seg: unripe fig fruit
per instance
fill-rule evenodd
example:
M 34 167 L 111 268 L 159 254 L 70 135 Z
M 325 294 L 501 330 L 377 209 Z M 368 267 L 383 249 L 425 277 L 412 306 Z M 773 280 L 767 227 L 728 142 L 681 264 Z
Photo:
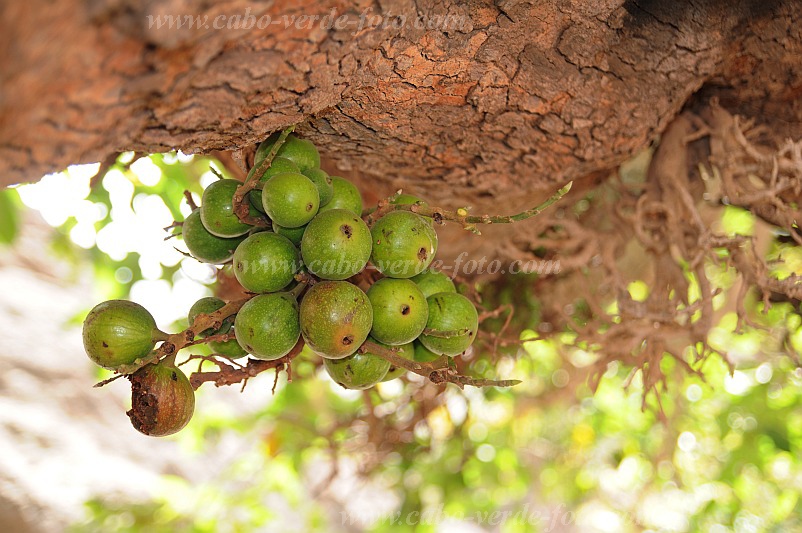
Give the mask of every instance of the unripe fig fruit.
M 428 304 L 424 295 L 413 281 L 405 279 L 384 278 L 375 282 L 367 291 L 367 295 L 371 302 L 373 309 L 373 327 L 371 331 L 371 337 L 384 344 L 395 345 L 410 343 L 420 335 L 426 326 L 428 318 Z
M 298 305 L 293 295 L 288 292 L 275 293 L 259 295 L 246 302 L 237 314 L 234 325 L 236 336 L 240 346 L 258 359 L 269 360 L 275 360 L 289 353 L 298 341 L 300 333 Z
M 474 341 L 478 328 L 478 314 L 472 302 L 464 296 L 457 293 L 444 292 L 432 295 L 427 299 L 429 306 L 429 317 L 426 328 L 436 331 L 437 334 L 424 334 L 419 337 L 419 341 L 427 348 L 436 354 L 453 356 L 464 352 Z M 447 333 L 451 333 L 448 338 L 442 336 Z
M 300 267 L 300 255 L 296 247 L 286 237 L 270 232 L 259 232 L 251 235 L 238 246 L 234 254 L 233 267 L 235 277 L 246 290 L 257 293 L 275 292 L 285 288 L 293 279 L 294 275 Z
M 276 155 L 282 157 L 289 159 L 295 163 L 301 171 L 313 168 L 319 168 L 320 164 L 320 156 L 317 149 L 311 141 L 299 138 L 291 133 L 279 149 Z M 261 143 L 257 149 L 254 160 L 254 166 L 258 166 L 268 154 L 279 137 L 281 133 L 277 132 Z
M 288 172 L 297 173 L 300 171 L 296 164 L 287 158 L 281 157 L 275 157 L 270 166 L 263 174 L 259 181 L 263 184 L 275 175 Z M 265 212 L 262 202 L 262 193 L 260 189 L 249 190 L 249 200 L 256 209 L 263 213 Z M 248 180 L 257 168 L 255 165 L 248 174 Z
M 414 360 L 414 350 L 413 343 L 408 343 L 398 346 L 387 346 L 387 349 L 395 350 L 396 355 L 409 360 Z M 408 371 L 402 367 L 396 367 L 391 365 L 382 381 L 389 381 L 403 375 Z
M 322 281 L 312 286 L 303 297 L 300 307 L 300 320 L 301 332 L 306 343 L 313 351 L 325 358 L 339 359 L 352 355 L 367 338 L 372 325 L 373 311 L 367 295 L 355 285 L 342 281 Z
M 434 258 L 437 248 L 438 241 L 436 232 L 429 222 L 424 218 L 414 213 L 406 211 L 393 211 L 376 221 L 371 230 L 373 246 L 371 259 L 373 263 L 385 276 L 395 278 L 410 278 L 420 273 L 427 268 Z
M 212 264 L 221 264 L 231 259 L 237 246 L 246 238 L 243 236 L 232 238 L 223 238 L 215 236 L 206 229 L 201 220 L 200 209 L 195 209 L 183 222 L 181 236 L 190 254 L 199 261 Z
M 413 277 L 411 279 L 419 288 L 426 298 L 434 294 L 442 292 L 456 292 L 455 286 L 452 280 L 445 274 L 434 270 L 428 269 Z
M 415 341 L 413 344 L 414 352 L 413 359 L 417 362 L 430 362 L 435 360 L 440 356 L 436 354 L 427 348 L 419 341 Z
M 232 179 L 222 179 L 211 184 L 204 190 L 200 210 L 200 214 L 203 225 L 213 235 L 224 238 L 229 238 L 241 236 L 250 230 L 251 226 L 240 221 L 234 211 L 232 200 L 237 188 L 242 183 Z M 249 211 L 252 216 L 258 216 L 258 212 L 249 204 Z
M 188 379 L 181 370 L 175 367 L 172 361 L 165 360 L 155 364 L 148 364 L 129 376 L 132 386 L 132 407 L 127 413 L 134 428 L 147 436 L 164 436 L 174 434 L 185 427 L 193 415 L 195 403 L 194 391 Z
M 417 204 L 421 206 L 428 206 L 429 204 L 425 201 L 418 197 L 410 194 L 402 193 L 395 198 L 389 203 L 396 205 L 406 205 Z M 434 222 L 432 218 L 420 215 L 426 220 L 434 227 Z
M 324 279 L 335 280 L 344 280 L 360 272 L 368 262 L 371 252 L 370 231 L 362 219 L 351 211 L 337 209 L 319 213 L 307 226 L 301 242 L 301 251 L 304 263 L 312 274 Z
M 265 183 L 262 190 L 262 204 L 266 214 L 278 225 L 288 228 L 295 228 L 305 225 L 317 214 L 320 203 L 318 189 L 310 179 L 299 173 L 282 173 L 274 176 Z
M 347 389 L 366 390 L 384 379 L 390 367 L 390 362 L 377 355 L 372 354 L 368 351 L 364 353 L 357 352 L 347 357 L 340 359 L 324 359 L 324 367 L 331 378 L 337 383 Z
M 289 239 L 295 246 L 300 246 L 301 241 L 304 233 L 307 226 L 306 225 L 295 228 L 286 228 L 275 223 L 273 223 L 273 231 L 277 234 L 281 235 Z
M 333 191 L 330 201 L 320 208 L 320 212 L 336 209 L 345 209 L 354 212 L 357 216 L 361 216 L 363 208 L 363 202 L 360 191 L 353 183 L 341 177 L 335 176 L 331 176 Z
M 324 171 L 318 168 L 314 168 L 303 171 L 302 173 L 310 179 L 314 183 L 318 190 L 320 199 L 320 206 L 327 204 L 333 196 L 334 191 L 331 177 Z
M 88 314 L 83 324 L 83 340 L 85 351 L 90 359 L 103 368 L 114 370 L 120 366 L 130 364 L 147 355 L 154 347 L 156 342 L 167 338 L 167 334 L 159 330 L 152 315 L 142 306 L 136 303 L 124 300 L 109 300 L 96 305 Z
M 225 306 L 225 302 L 219 298 L 213 297 L 204 297 L 195 302 L 191 307 L 188 313 L 188 324 L 191 327 L 196 317 L 200 314 L 210 314 L 220 309 Z M 224 342 L 214 341 L 208 343 L 209 347 L 215 353 L 233 359 L 241 358 L 247 355 L 246 351 L 242 349 L 236 339 L 232 339 Z M 227 317 L 222 321 L 222 325 L 220 329 L 215 331 L 212 327 L 196 334 L 202 337 L 206 337 L 212 335 L 233 333 L 232 329 L 234 321 L 234 317 Z

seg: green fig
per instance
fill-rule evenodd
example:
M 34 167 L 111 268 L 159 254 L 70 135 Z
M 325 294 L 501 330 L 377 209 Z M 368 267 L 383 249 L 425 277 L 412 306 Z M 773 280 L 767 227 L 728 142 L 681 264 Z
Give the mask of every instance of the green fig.
M 318 168 L 313 168 L 301 172 L 306 176 L 314 183 L 318 190 L 320 201 L 320 207 L 326 204 L 333 198 L 334 191 L 331 177 L 324 171 Z
M 413 277 L 410 278 L 418 287 L 426 298 L 434 294 L 442 292 L 456 292 L 456 288 L 454 282 L 446 274 L 434 270 L 428 269 Z
M 438 241 L 436 232 L 428 221 L 422 217 L 414 213 L 406 211 L 392 211 L 376 221 L 371 230 L 373 245 L 371 260 L 378 270 L 388 277 L 397 278 L 410 278 L 420 273 L 428 267 L 434 258 L 437 249 Z
M 225 306 L 225 301 L 215 297 L 204 297 L 195 302 L 191 307 L 188 313 L 188 323 L 190 328 L 199 314 L 210 314 L 220 309 Z M 215 353 L 233 359 L 237 359 L 248 355 L 246 351 L 242 349 L 235 338 L 230 340 L 221 342 L 217 341 L 208 342 L 209 347 Z M 215 331 L 211 327 L 197 334 L 203 338 L 212 335 L 232 333 L 234 317 L 228 317 L 222 321 L 222 327 Z
M 426 326 L 428 318 L 428 304 L 424 295 L 415 283 L 407 279 L 384 278 L 377 281 L 368 289 L 367 294 L 373 308 L 373 327 L 371 331 L 371 336 L 380 342 L 391 345 L 398 345 L 410 343 L 420 335 Z
M 363 202 L 361 194 L 357 187 L 352 183 L 344 178 L 336 176 L 331 176 L 332 186 L 333 190 L 331 199 L 320 208 L 321 212 L 337 209 L 345 209 L 354 212 L 358 216 L 362 216 L 363 206 Z
M 246 290 L 257 293 L 275 292 L 284 289 L 293 279 L 300 266 L 300 255 L 297 248 L 286 237 L 270 232 L 259 232 L 251 235 L 242 242 L 235 251 L 233 259 L 233 268 L 236 279 Z
M 206 229 L 213 235 L 224 238 L 238 237 L 248 232 L 252 227 L 251 225 L 241 222 L 234 212 L 233 197 L 241 182 L 231 179 L 222 179 L 211 184 L 204 190 L 200 210 L 201 221 Z M 250 216 L 256 216 L 260 214 L 248 203 Z
M 167 339 L 167 334 L 159 330 L 152 315 L 143 307 L 136 303 L 124 300 L 111 300 L 100 303 L 90 311 L 83 323 L 83 344 L 88 357 L 99 366 L 113 371 L 122 365 L 130 364 L 147 355 L 154 347 L 157 342 Z
M 320 202 L 318 190 L 314 183 L 304 175 L 299 173 L 282 173 L 274 176 L 265 183 L 262 190 L 262 204 L 265 212 L 273 222 L 286 228 L 295 228 L 306 225 L 318 212 Z
M 258 359 L 269 360 L 275 360 L 289 353 L 298 341 L 300 333 L 298 304 L 292 294 L 286 292 L 259 295 L 246 302 L 237 314 L 234 325 L 237 340 L 242 348 Z
M 347 389 L 366 390 L 384 379 L 390 367 L 390 362 L 368 351 L 362 353 L 358 351 L 356 353 L 341 359 L 324 359 L 324 367 L 331 378 L 338 384 Z
M 478 330 L 478 314 L 472 302 L 460 293 L 443 292 L 432 295 L 427 299 L 429 307 L 429 316 L 426 328 L 433 332 L 421 335 L 418 340 L 433 353 L 454 356 L 463 352 L 471 345 L 475 338 Z
M 300 306 L 300 320 L 301 332 L 306 343 L 313 351 L 325 358 L 340 359 L 353 354 L 367 338 L 372 326 L 373 314 L 372 307 L 366 294 L 355 285 L 344 281 L 322 281 L 311 286 L 302 299 Z
M 312 274 L 324 279 L 335 280 L 344 280 L 360 272 L 368 262 L 371 252 L 370 231 L 362 219 L 351 211 L 336 209 L 318 214 L 307 226 L 301 242 L 301 252 L 304 263 Z
M 289 134 L 275 155 L 278 157 L 284 157 L 294 162 L 301 171 L 313 168 L 319 168 L 320 164 L 320 156 L 318 150 L 311 141 L 299 138 L 293 134 Z M 280 136 L 280 132 L 276 132 L 258 146 L 254 159 L 254 167 L 258 166 L 265 158 L 269 153 Z

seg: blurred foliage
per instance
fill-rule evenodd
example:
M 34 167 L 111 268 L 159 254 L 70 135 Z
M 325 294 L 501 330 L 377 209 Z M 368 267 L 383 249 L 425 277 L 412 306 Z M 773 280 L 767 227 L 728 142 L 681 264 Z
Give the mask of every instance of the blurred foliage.
M 20 202 L 17 192 L 13 189 L 0 190 L 0 244 L 8 245 L 13 243 L 18 233 Z
M 305 351 L 293 365 L 292 384 L 281 378 L 275 394 L 247 413 L 199 409 L 190 426 L 176 437 L 190 462 L 232 447 L 238 450 L 222 470 L 208 472 L 200 481 L 166 475 L 149 502 L 128 502 L 100 496 L 86 504 L 87 517 L 73 531 L 377 531 L 437 531 L 462 519 L 484 529 L 506 533 L 556 531 L 565 523 L 580 531 L 802 531 L 802 466 L 802 373 L 777 334 L 787 335 L 792 347 L 802 348 L 799 311 L 790 304 L 776 304 L 764 314 L 763 303 L 752 296 L 745 302 L 755 326 L 736 330 L 735 313 L 726 313 L 710 334 L 710 344 L 737 364 L 733 371 L 721 356 L 706 359 L 699 375 L 690 374 L 668 357 L 660 365 L 671 380 L 661 399 L 668 423 L 658 422 L 652 397 L 643 410 L 640 376 L 624 364 L 611 363 L 594 395 L 586 385 L 595 347 L 575 345 L 570 330 L 541 338 L 541 303 L 537 295 L 538 276 L 520 274 L 462 290 L 480 290 L 487 309 L 506 304 L 516 309 L 511 323 L 505 327 L 506 314 L 485 322 L 484 329 L 527 340 L 483 346 L 463 369 L 473 375 L 524 380 L 512 390 L 437 388 L 414 376 L 382 384 L 366 394 L 338 389 L 322 374 L 315 356 Z M 149 156 L 164 176 L 154 185 L 144 185 L 124 161 L 114 166 L 133 183 L 134 195 L 157 195 L 177 221 L 182 219 L 183 190 L 201 194 L 200 178 L 211 162 L 202 158 L 184 159 L 169 154 Z M 77 264 L 91 263 L 105 298 L 124 298 L 143 275 L 137 253 L 113 260 L 96 246 L 81 249 L 68 238 L 76 219 L 68 219 L 59 229 L 54 249 Z M 777 268 L 779 278 L 802 269 L 802 251 L 791 244 L 776 242 L 768 259 L 783 257 Z M 721 227 L 730 234 L 750 234 L 755 221 L 749 212 L 732 207 L 724 210 Z M 14 237 L 16 202 L 8 191 L 0 196 L 3 242 Z M 98 185 L 86 199 L 106 205 L 106 216 L 95 224 L 98 232 L 114 218 L 108 189 Z M 273 375 L 256 377 L 243 394 L 270 389 Z M 643 300 L 650 288 L 640 280 L 629 285 L 632 299 Z M 591 312 L 576 301 L 571 314 L 582 325 Z M 712 276 L 718 286 L 730 286 L 733 276 L 724 269 Z M 162 278 L 172 284 L 180 264 L 162 269 Z M 217 393 L 211 386 L 200 395 Z

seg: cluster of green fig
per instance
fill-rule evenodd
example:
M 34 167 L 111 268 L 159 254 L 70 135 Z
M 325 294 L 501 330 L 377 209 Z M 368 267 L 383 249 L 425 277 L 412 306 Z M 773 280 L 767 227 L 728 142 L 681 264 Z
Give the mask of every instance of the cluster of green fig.
M 438 240 L 433 220 L 408 210 L 390 210 L 369 227 L 363 219 L 363 199 L 353 183 L 320 170 L 320 156 L 312 142 L 290 135 L 276 147 L 281 138 L 275 133 L 257 148 L 252 174 L 268 156 L 273 158 L 257 185 L 244 199 L 250 216 L 238 216 L 236 193 L 242 182 L 222 178 L 205 188 L 201 204 L 182 223 L 182 238 L 191 256 L 210 265 L 231 262 L 235 278 L 252 297 L 232 316 L 197 335 L 229 339 L 208 342 L 213 353 L 233 360 L 249 356 L 264 361 L 285 357 L 301 340 L 321 358 L 331 379 L 349 389 L 365 389 L 405 373 L 375 352 L 377 346 L 412 361 L 429 362 L 443 355 L 456 356 L 470 347 L 478 330 L 478 315 L 472 301 L 457 292 L 451 278 L 429 268 L 437 250 Z M 104 368 L 117 370 L 149 354 L 167 335 L 157 329 L 152 316 L 143 307 L 131 302 L 115 300 L 98 304 L 84 322 L 84 342 L 88 357 Z M 129 414 L 136 429 L 153 436 L 180 430 L 191 417 L 194 397 L 188 380 L 169 357 L 131 373 L 135 404 Z M 190 329 L 198 315 L 216 312 L 226 303 L 211 296 L 197 301 L 187 313 Z M 391 201 L 398 204 L 425 203 L 410 195 L 399 195 Z M 254 226 L 243 220 L 262 220 L 270 223 Z M 170 404 L 169 415 L 161 416 L 162 405 Z M 366 268 L 378 271 L 369 276 L 361 275 Z M 193 400 L 178 401 L 182 395 Z

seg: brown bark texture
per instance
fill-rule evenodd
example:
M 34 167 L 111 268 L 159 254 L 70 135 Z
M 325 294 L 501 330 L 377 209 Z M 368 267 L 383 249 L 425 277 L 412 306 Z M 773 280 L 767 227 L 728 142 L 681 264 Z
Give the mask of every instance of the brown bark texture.
M 0 98 L 0 185 L 32 180 L 73 163 L 99 161 L 121 150 L 203 152 L 247 148 L 275 130 L 295 122 L 342 171 L 356 170 L 390 189 L 406 186 L 439 200 L 517 208 L 532 200 L 527 196 L 614 166 L 652 142 L 695 93 L 720 96 L 728 109 L 753 116 L 788 134 L 798 129 L 802 111 L 802 5 L 792 1 L 745 1 L 563 0 L 555 2 L 496 1 L 440 2 L 427 0 L 387 2 L 232 2 L 100 0 L 14 1 L 1 4 L 0 53 L 4 60 Z M 247 25 L 246 15 L 278 21 L 263 29 L 213 29 L 213 25 Z M 180 16 L 184 26 L 148 24 L 158 16 Z M 197 25 L 189 28 L 185 16 L 193 17 Z

